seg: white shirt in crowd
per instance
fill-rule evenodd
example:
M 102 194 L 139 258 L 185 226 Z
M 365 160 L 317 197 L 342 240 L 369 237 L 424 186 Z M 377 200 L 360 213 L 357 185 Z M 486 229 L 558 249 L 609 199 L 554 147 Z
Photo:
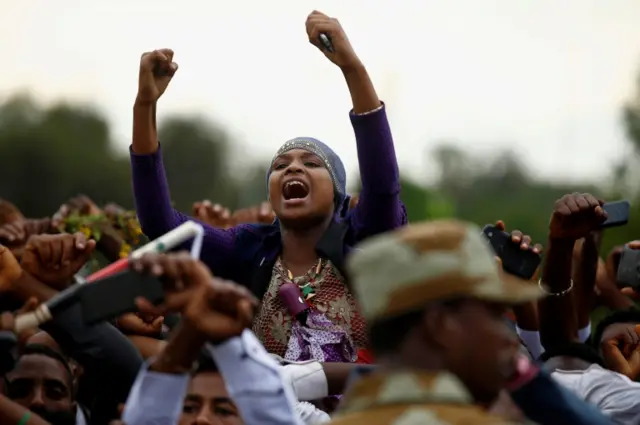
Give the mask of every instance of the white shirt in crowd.
M 596 406 L 605 414 L 617 423 L 622 424 L 636 425 L 640 424 L 640 384 L 633 381 L 621 374 L 603 368 L 595 363 L 582 370 L 566 370 L 556 369 L 550 374 L 554 380 L 577 395 L 584 400 Z

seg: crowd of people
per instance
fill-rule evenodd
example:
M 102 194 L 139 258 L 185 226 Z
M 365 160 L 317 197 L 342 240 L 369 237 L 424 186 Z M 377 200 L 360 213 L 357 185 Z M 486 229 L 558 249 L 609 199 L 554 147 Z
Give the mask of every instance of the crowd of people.
M 496 218 L 494 230 L 505 233 L 516 252 L 529 253 L 544 259 L 531 278 L 510 272 L 477 225 L 452 219 L 410 224 L 400 197 L 399 171 L 385 107 L 338 21 L 314 10 L 305 21 L 308 38 L 342 72 L 353 103 L 349 115 L 355 134 L 362 188 L 357 196 L 347 194 L 345 168 L 331 147 L 311 137 L 293 138 L 275 153 L 266 174 L 268 200 L 258 206 L 233 212 L 208 200 L 195 202 L 190 216 L 173 209 L 156 128 L 156 104 L 178 70 L 173 50 L 162 49 L 142 54 L 133 117 L 133 136 L 130 150 L 135 212 L 112 204 L 100 206 L 84 195 L 69 200 L 48 218 L 26 218 L 10 200 L 0 200 L 0 374 L 0 425 L 169 424 L 390 424 L 401 425 L 538 423 L 545 425 L 640 424 L 640 319 L 634 288 L 618 288 L 616 277 L 622 246 L 600 259 L 601 224 L 607 219 L 603 201 L 587 193 L 570 193 L 558 200 L 551 211 L 548 238 L 544 247 Z M 86 323 L 82 303 L 72 300 L 29 327 L 23 319 L 31 312 L 40 314 L 74 288 L 95 284 L 84 279 L 93 271 L 124 260 L 129 274 L 162 281 L 163 301 L 156 303 L 142 297 L 135 298 L 135 310 L 98 323 Z M 205 230 L 199 259 L 182 250 L 134 255 L 134 250 L 190 221 L 200 223 Z M 602 304 L 612 312 L 592 327 L 591 311 Z M 640 249 L 640 242 L 629 241 L 627 248 Z

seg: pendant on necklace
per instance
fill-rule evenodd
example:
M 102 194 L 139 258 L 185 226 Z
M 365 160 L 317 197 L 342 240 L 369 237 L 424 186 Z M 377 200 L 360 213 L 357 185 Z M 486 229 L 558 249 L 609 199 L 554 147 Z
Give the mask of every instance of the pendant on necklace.
M 308 300 L 315 296 L 315 294 L 313 288 L 309 285 L 302 288 L 302 295 L 304 296 L 305 300 Z

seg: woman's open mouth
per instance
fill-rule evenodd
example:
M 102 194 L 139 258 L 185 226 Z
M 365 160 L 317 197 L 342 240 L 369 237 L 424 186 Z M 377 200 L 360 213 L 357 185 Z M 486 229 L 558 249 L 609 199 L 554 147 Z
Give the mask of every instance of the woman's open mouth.
M 283 184 L 282 191 L 282 195 L 286 203 L 290 205 L 300 204 L 307 198 L 309 194 L 309 190 L 307 185 L 303 181 L 299 180 L 289 180 Z

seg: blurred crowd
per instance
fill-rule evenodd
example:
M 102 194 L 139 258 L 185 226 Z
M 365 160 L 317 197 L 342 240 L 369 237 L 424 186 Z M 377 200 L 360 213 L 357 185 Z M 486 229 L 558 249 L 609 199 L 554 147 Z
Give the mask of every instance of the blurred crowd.
M 314 10 L 305 21 L 308 40 L 341 71 L 352 101 L 349 115 L 358 152 L 361 188 L 357 196 L 347 193 L 344 163 L 328 145 L 309 136 L 290 139 L 275 153 L 264 176 L 269 199 L 253 207 L 232 211 L 210 199 L 195 202 L 189 215 L 173 209 L 156 123 L 158 101 L 179 69 L 171 49 L 159 49 L 142 54 L 133 114 L 133 135 L 130 153 L 135 212 L 113 204 L 99 205 L 84 194 L 67 200 L 47 218 L 26 217 L 8 198 L 0 203 L 0 425 L 169 424 L 397 424 L 640 424 L 640 313 L 634 301 L 640 296 L 640 242 L 631 240 L 607 253 L 601 251 L 602 237 L 612 226 L 622 230 L 631 219 L 629 202 L 607 202 L 588 193 L 565 193 L 545 215 L 550 217 L 546 241 L 535 241 L 524 231 L 509 229 L 498 214 L 486 227 L 455 219 L 408 223 L 406 206 L 400 201 L 400 178 L 385 104 L 379 99 L 371 79 L 337 20 Z M 186 225 L 198 230 L 192 244 L 172 237 Z M 607 314 L 593 321 L 597 307 L 606 308 Z

